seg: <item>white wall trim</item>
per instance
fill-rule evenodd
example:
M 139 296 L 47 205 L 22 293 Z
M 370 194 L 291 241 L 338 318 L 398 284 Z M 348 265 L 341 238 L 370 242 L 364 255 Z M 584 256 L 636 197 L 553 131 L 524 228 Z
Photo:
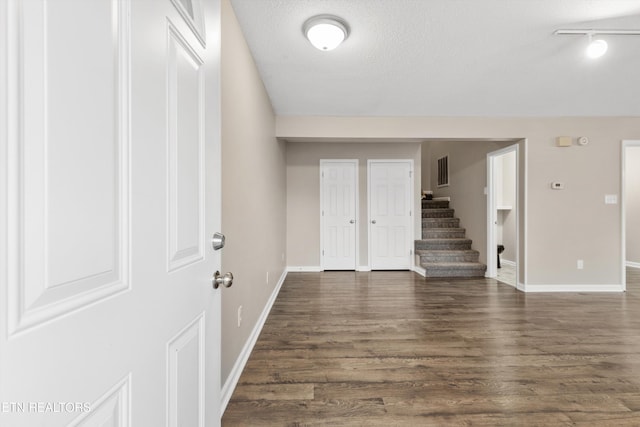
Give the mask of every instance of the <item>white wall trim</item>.
M 220 414 L 223 414 L 236 387 L 241 375 L 265 323 L 273 305 L 287 276 L 287 271 L 284 271 L 281 276 L 263 310 L 246 342 L 221 390 L 221 407 Z
M 514 261 L 503 259 L 501 257 L 501 264 L 508 265 L 506 266 L 511 266 L 515 267 L 516 266 L 516 262 Z
M 636 262 L 628 261 L 626 261 L 626 267 L 635 268 L 640 269 L 640 263 Z
M 412 267 L 412 271 L 422 276 L 422 277 L 426 277 L 426 271 L 423 267 L 415 265 Z
M 613 292 L 624 292 L 626 287 L 622 284 L 528 284 L 525 286 L 518 282 L 518 289 L 528 293 L 547 292 L 564 292 L 577 293 L 575 292 L 586 293 Z
M 368 266 L 359 266 L 356 271 L 361 272 L 371 272 L 371 270 L 370 266 L 366 265 Z
M 319 272 L 323 271 L 321 267 L 319 266 L 288 266 L 286 270 L 288 271 L 286 272 Z
M 443 196 L 441 197 L 436 197 L 431 200 L 435 201 L 451 201 L 451 197 L 449 196 Z M 424 200 L 426 200 L 425 198 Z

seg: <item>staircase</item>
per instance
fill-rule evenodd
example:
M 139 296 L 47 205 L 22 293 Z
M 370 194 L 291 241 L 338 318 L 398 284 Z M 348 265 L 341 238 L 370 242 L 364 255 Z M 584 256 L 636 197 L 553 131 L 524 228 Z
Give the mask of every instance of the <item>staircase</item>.
M 422 240 L 415 240 L 415 252 L 420 258 L 420 264 L 426 271 L 426 277 L 484 277 L 487 266 L 478 262 L 479 252 L 471 249 L 472 240 L 466 238 L 465 229 L 459 227 L 460 220 L 454 217 L 454 209 L 449 208 L 449 201 L 422 200 Z

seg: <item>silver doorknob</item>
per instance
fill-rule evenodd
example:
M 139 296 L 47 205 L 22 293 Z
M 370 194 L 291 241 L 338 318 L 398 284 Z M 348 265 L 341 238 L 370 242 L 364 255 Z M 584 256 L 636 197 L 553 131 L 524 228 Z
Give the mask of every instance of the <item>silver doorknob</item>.
M 228 272 L 223 275 L 222 276 L 218 270 L 214 274 L 212 282 L 213 282 L 213 287 L 214 289 L 218 289 L 220 285 L 224 286 L 225 288 L 229 288 L 233 283 L 233 274 L 230 272 Z
M 354 224 L 355 223 L 355 219 L 354 221 L 353 219 L 349 221 L 350 224 Z
M 372 220 L 371 222 L 372 224 L 376 224 L 377 223 L 376 220 Z
M 218 250 L 222 249 L 225 245 L 225 235 L 219 232 L 217 232 L 213 235 L 212 239 L 211 244 L 212 242 L 212 247 L 214 250 Z

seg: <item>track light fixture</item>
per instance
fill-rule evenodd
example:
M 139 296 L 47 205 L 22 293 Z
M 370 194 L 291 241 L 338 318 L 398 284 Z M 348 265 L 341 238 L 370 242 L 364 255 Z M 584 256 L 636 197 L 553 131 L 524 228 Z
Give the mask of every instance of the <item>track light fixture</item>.
M 594 36 L 601 35 L 624 36 L 634 35 L 636 36 L 640 35 L 640 30 L 607 30 L 585 29 L 561 29 L 554 32 L 555 35 L 588 35 L 589 43 L 586 50 L 586 56 L 593 59 L 601 57 L 607 52 L 608 46 L 607 42 L 600 38 L 594 39 Z

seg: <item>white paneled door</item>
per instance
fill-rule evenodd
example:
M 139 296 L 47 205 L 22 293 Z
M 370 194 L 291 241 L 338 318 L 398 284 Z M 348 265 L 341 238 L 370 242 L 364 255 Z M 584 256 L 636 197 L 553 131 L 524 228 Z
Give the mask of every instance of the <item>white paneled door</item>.
M 355 270 L 357 261 L 357 181 L 358 160 L 321 160 L 321 231 L 322 235 L 321 242 L 321 255 L 322 259 L 321 266 L 323 270 Z
M 412 205 L 411 201 L 412 187 L 412 160 L 369 160 L 368 165 L 369 219 L 369 259 L 371 270 L 378 270 L 409 269 L 411 265 L 412 235 Z
M 219 0 L 3 0 L 0 4 L 0 370 L 0 426 L 219 426 L 220 290 L 213 290 L 210 278 L 219 267 L 220 255 L 210 246 L 210 237 L 220 226 Z

